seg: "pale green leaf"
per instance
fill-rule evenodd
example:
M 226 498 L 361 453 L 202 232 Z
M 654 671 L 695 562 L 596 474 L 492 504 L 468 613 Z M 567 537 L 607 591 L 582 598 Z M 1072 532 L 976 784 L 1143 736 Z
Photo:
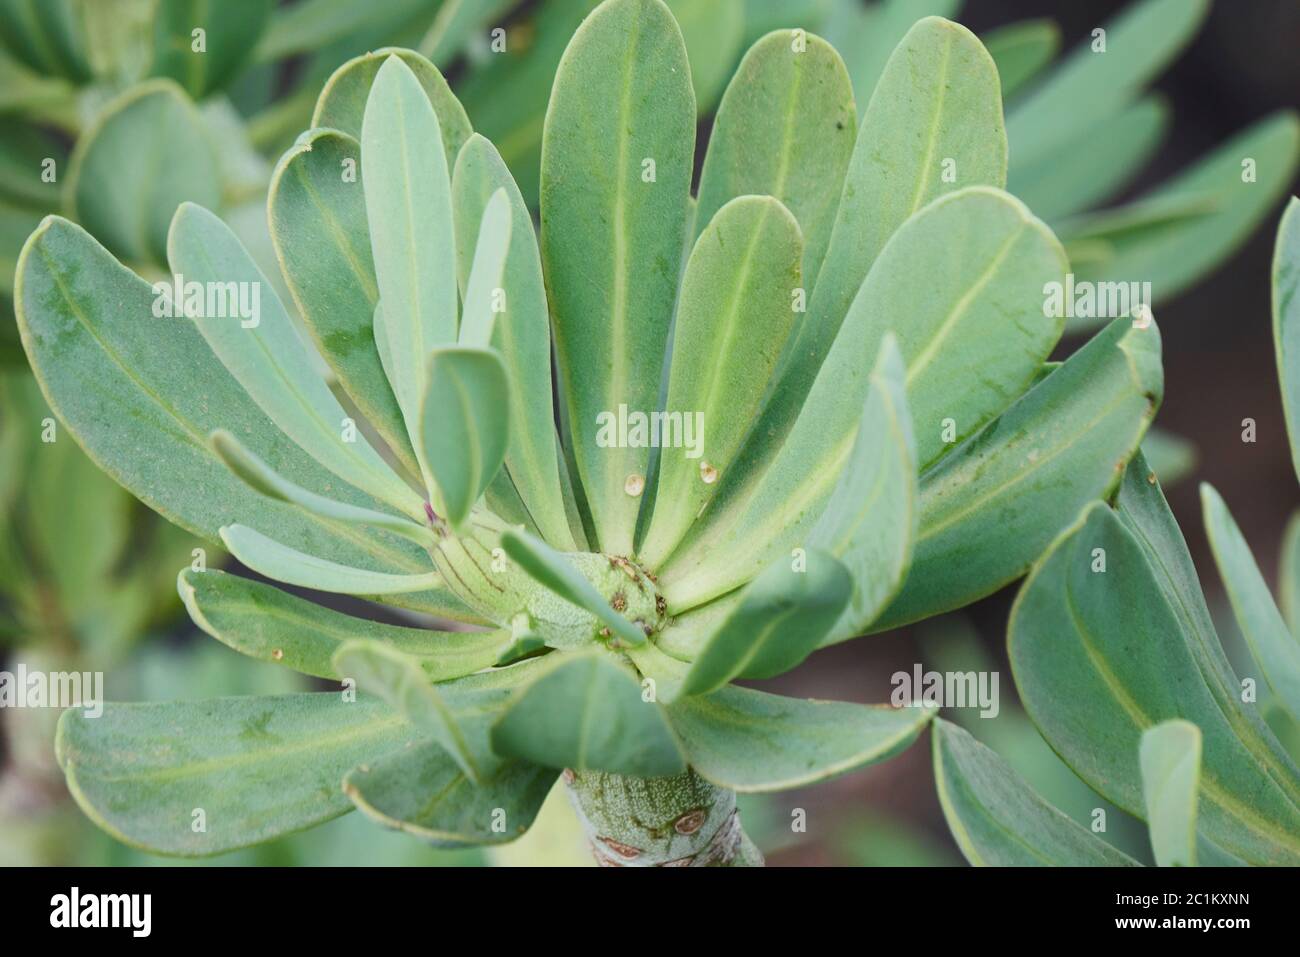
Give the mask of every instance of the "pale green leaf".
M 339 786 L 344 774 L 357 764 L 398 750 L 415 737 L 411 725 L 377 699 L 360 696 L 348 703 L 337 692 L 260 697 L 232 697 L 193 702 L 108 704 L 100 718 L 88 718 L 80 708 L 63 712 L 55 748 L 71 793 L 86 815 L 119 840 L 153 852 L 185 856 L 209 855 L 255 844 L 335 818 L 352 808 Z M 202 810 L 205 829 L 195 828 L 195 810 Z
M 332 656 L 346 640 L 365 639 L 385 643 L 413 658 L 430 681 L 446 681 L 492 666 L 511 639 L 503 630 L 480 632 L 444 632 L 386 624 L 344 614 L 289 594 L 272 586 L 210 569 L 201 573 L 186 567 L 177 578 L 177 587 L 191 618 L 203 631 L 240 653 L 262 661 L 278 663 L 301 673 L 334 680 L 343 676 L 333 667 Z
M 459 529 L 503 463 L 509 438 L 509 380 L 500 356 L 491 349 L 466 346 L 449 346 L 433 350 L 428 359 L 427 383 L 419 418 L 419 445 L 436 484 L 443 516 Z M 385 308 L 385 322 L 390 315 Z
M 1149 728 L 1141 736 L 1139 759 L 1146 813 L 1150 829 L 1152 847 L 1158 866 L 1195 866 L 1197 841 L 1196 820 L 1202 744 L 1200 729 L 1193 723 L 1174 718 Z
M 492 340 L 497 313 L 506 311 L 498 308 L 496 301 L 503 292 L 503 276 L 510 243 L 512 224 L 511 207 L 504 188 L 498 188 L 484 205 L 468 275 L 464 283 L 464 297 L 459 338 L 460 345 L 488 348 Z
M 510 246 L 500 284 L 507 309 L 493 329 L 492 344 L 505 361 L 510 382 L 510 441 L 505 460 L 507 474 L 529 519 L 545 540 L 562 549 L 576 548 L 567 517 L 560 477 L 557 440 L 552 403 L 537 398 L 552 396 L 550 324 L 539 252 L 531 217 L 513 178 L 492 143 L 477 134 L 469 139 L 457 159 L 453 180 L 453 195 L 460 280 L 463 286 L 468 279 L 470 251 L 477 246 L 479 225 L 489 198 L 503 188 L 509 198 Z
M 1277 367 L 1294 470 L 1300 478 L 1300 199 L 1293 196 L 1288 202 L 1277 230 L 1272 268 L 1272 324 Z
M 745 25 L 744 0 L 665 0 L 682 33 L 687 53 L 698 112 L 702 114 L 712 111 L 742 51 Z
M 641 687 L 632 672 L 603 650 L 596 649 L 588 653 L 555 655 L 529 684 L 522 688 L 492 729 L 492 746 L 499 752 L 553 768 L 600 771 L 642 777 L 665 776 L 682 772 L 686 768 L 677 742 L 659 705 L 643 699 Z
M 180 298 L 171 294 L 172 309 L 185 311 L 220 361 L 258 405 L 297 445 L 340 478 L 416 518 L 423 516 L 422 499 L 396 475 L 359 432 L 348 442 L 344 435 L 352 421 L 316 371 L 307 348 L 270 285 L 229 228 L 211 212 L 188 202 L 177 210 L 168 239 L 168 260 L 178 280 Z M 206 300 L 195 303 L 191 298 L 190 283 L 197 283 Z
M 218 209 L 222 199 L 216 150 L 198 111 L 181 90 L 169 80 L 156 80 L 136 85 L 107 105 L 76 143 L 65 185 L 65 203 L 71 214 L 120 258 L 136 263 L 164 264 L 167 260 L 167 236 L 176 207 L 187 201 Z
M 780 202 L 768 196 L 741 196 L 725 204 L 701 234 L 686 265 L 676 317 L 664 423 L 659 432 L 658 486 L 650 527 L 637 555 L 656 568 L 680 541 L 710 499 L 719 475 L 726 475 L 760 407 L 768 382 L 795 321 L 792 294 L 800 284 L 801 236 L 796 221 Z
M 1035 19 L 1015 22 L 995 29 L 984 35 L 982 41 L 998 68 L 1003 100 L 1008 99 L 1035 78 L 1058 53 L 1061 43 L 1060 30 L 1056 23 L 1048 19 Z
M 578 473 L 602 552 L 629 555 L 642 496 L 624 490 L 643 487 L 649 461 L 648 448 L 600 446 L 600 415 L 617 415 L 620 406 L 649 414 L 658 408 L 659 388 L 685 235 L 694 146 L 695 105 L 681 33 L 661 0 L 608 0 L 581 24 L 560 63 L 546 116 L 542 158 L 541 249 L 547 278 L 561 388 Z
M 932 733 L 934 774 L 942 811 L 957 844 L 968 861 L 975 866 L 1138 866 L 1136 862 L 1044 800 L 999 756 L 962 729 L 946 721 L 936 719 Z
M 1200 488 L 1203 519 L 1211 549 L 1239 628 L 1265 680 L 1285 710 L 1293 717 L 1300 721 L 1300 644 L 1287 627 L 1245 539 L 1223 500 L 1213 487 L 1203 483 Z

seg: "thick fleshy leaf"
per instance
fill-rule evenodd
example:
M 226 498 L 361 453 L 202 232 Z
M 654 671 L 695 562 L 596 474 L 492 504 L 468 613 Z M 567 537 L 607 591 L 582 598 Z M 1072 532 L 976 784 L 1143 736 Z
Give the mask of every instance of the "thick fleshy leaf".
M 343 791 L 363 814 L 380 824 L 410 834 L 437 847 L 457 847 L 496 844 L 514 840 L 530 827 L 557 776 L 555 771 L 522 761 L 506 761 L 476 786 L 440 746 L 428 740 L 353 769 L 343 780 Z
M 389 56 L 380 68 L 369 91 L 361 132 L 362 177 L 370 235 L 388 345 L 388 374 L 413 439 L 417 434 L 426 387 L 428 354 L 435 348 L 456 342 L 458 325 L 458 295 L 455 271 L 455 249 L 448 164 L 437 144 L 442 143 L 438 118 L 417 77 L 399 56 Z M 429 461 L 421 459 L 425 480 L 429 484 Z M 418 458 L 421 452 L 419 440 L 415 442 Z
M 271 286 L 230 229 L 210 211 L 187 202 L 177 210 L 168 239 L 168 258 L 183 300 L 173 295 L 173 308 L 185 310 L 219 360 L 272 421 L 301 448 L 342 479 L 414 517 L 423 517 L 422 499 L 395 474 L 367 442 L 317 372 L 306 347 Z M 190 283 L 207 290 L 206 303 L 191 302 Z M 224 291 L 219 301 L 213 296 L 212 289 Z M 352 440 L 344 440 L 350 428 Z
M 908 403 L 917 445 L 916 460 L 922 469 L 951 448 L 943 439 L 969 435 L 1008 406 L 1027 387 L 1055 343 L 1064 320 L 1043 315 L 1043 285 L 1064 278 L 1064 257 L 1049 231 L 1010 196 L 978 186 L 941 198 L 898 230 L 868 277 L 784 444 L 769 457 L 764 414 L 732 470 L 747 477 L 722 488 L 672 561 L 660 570 L 670 608 L 684 610 L 740 584 L 773 559 L 773 552 L 798 545 L 822 510 L 852 448 L 872 377 L 865 357 L 877 357 L 888 332 L 897 336 L 907 367 Z M 972 356 L 980 356 L 981 378 L 972 386 L 967 373 Z M 770 543 L 771 553 L 754 548 L 754 542 Z M 774 404 L 792 400 L 778 391 Z
M 1053 538 L 1089 500 L 1103 497 L 1116 484 L 1155 413 L 1163 391 L 1159 333 L 1154 323 L 1140 329 L 1129 320 L 1115 320 L 990 424 L 921 477 L 919 529 L 911 569 L 902 591 L 872 628 L 879 631 L 969 604 L 1023 575 Z
M 833 629 L 822 638 L 822 645 L 855 636 L 868 627 L 902 585 L 910 561 L 918 523 L 916 450 L 905 394 L 905 368 L 893 334 L 886 334 L 880 360 L 850 455 L 826 507 L 811 532 L 809 542 L 839 559 L 850 573 L 852 582 L 851 600 Z
M 657 777 L 679 773 L 686 768 L 679 746 L 659 705 L 643 699 L 641 686 L 632 672 L 603 650 L 596 649 L 588 653 L 555 655 L 531 682 L 521 689 L 492 728 L 492 743 L 495 751 L 549 767 L 599 771 L 642 777 Z
M 544 539 L 562 549 L 576 549 L 566 514 L 560 478 L 557 439 L 551 402 L 537 400 L 552 395 L 551 353 L 549 316 L 536 234 L 525 202 L 496 148 L 480 135 L 471 136 L 457 159 L 453 180 L 456 234 L 461 283 L 468 281 L 468 254 L 477 246 L 479 225 L 489 198 L 503 188 L 507 193 L 511 218 L 510 245 L 501 285 L 507 309 L 494 327 L 491 344 L 501 355 L 509 374 L 511 431 L 504 465 L 526 513 Z
M 941 719 L 934 722 L 932 734 L 934 773 L 940 802 L 951 833 L 966 859 L 975 866 L 1138 866 L 1136 862 L 1041 798 L 1004 760 L 961 728 Z
M 260 697 L 229 697 L 204 701 L 105 705 L 103 716 L 89 719 L 81 709 L 68 709 L 60 720 L 56 749 L 71 792 L 87 816 L 121 841 L 154 852 L 186 856 L 210 855 L 254 844 L 335 818 L 351 808 L 339 785 L 345 773 L 358 764 L 398 750 L 415 737 L 412 726 L 377 699 L 360 696 L 348 703 L 338 692 Z M 204 830 L 195 826 L 201 811 Z
M 857 125 L 851 81 L 839 56 L 831 45 L 816 36 L 803 36 L 804 48 L 797 51 L 794 31 L 779 31 L 764 37 L 745 54 L 720 103 L 701 173 L 695 231 L 700 234 L 727 202 L 744 195 L 766 195 L 780 200 L 798 220 L 804 240 L 802 280 L 809 289 L 815 283 L 829 239 L 842 184 L 855 141 Z
M 1294 468 L 1300 478 L 1300 198 L 1291 197 L 1277 229 L 1272 270 L 1272 321 L 1276 360 Z
M 321 90 L 311 121 L 313 127 L 335 129 L 361 141 L 365 108 L 369 94 L 381 68 L 392 57 L 397 57 L 408 67 L 418 81 L 435 113 L 445 152 L 446 169 L 451 169 L 461 148 L 473 131 L 469 118 L 437 68 L 425 58 L 412 50 L 393 48 L 382 48 L 350 60 L 335 71 Z
M 998 68 L 1003 100 L 1008 99 L 1037 76 L 1055 56 L 1061 45 L 1060 28 L 1048 18 L 1015 22 L 994 30 L 983 36 L 982 41 Z
M 267 202 L 270 232 L 287 286 L 316 346 L 345 391 L 407 469 L 416 474 L 419 470 L 404 420 L 378 355 L 372 320 L 379 296 L 370 248 L 364 196 L 359 176 L 360 146 L 350 135 L 332 130 L 309 130 L 282 157 L 271 179 Z
M 209 437 L 210 444 L 216 454 L 231 471 L 257 491 L 266 496 L 293 504 L 323 518 L 366 526 L 383 528 L 425 547 L 433 543 L 433 537 L 427 527 L 397 515 L 343 503 L 309 491 L 282 477 L 225 430 L 218 430 Z
M 1197 841 L 1197 801 L 1200 784 L 1201 734 L 1196 724 L 1179 719 L 1161 722 L 1143 732 L 1140 743 L 1139 761 L 1147 819 L 1149 823 L 1152 847 L 1158 866 L 1195 866 Z
M 541 0 L 534 19 L 523 26 L 529 42 L 508 41 L 505 52 L 488 58 L 484 64 L 474 66 L 458 86 L 458 91 L 477 129 L 494 144 L 509 167 L 527 204 L 534 208 L 538 202 L 540 161 L 544 119 L 558 65 L 570 39 L 583 20 L 596 5 L 597 0 Z
M 659 429 L 658 485 L 650 528 L 637 554 L 652 567 L 658 566 L 683 537 L 710 498 L 720 474 L 726 475 L 759 408 L 794 321 L 793 295 L 800 284 L 800 262 L 803 249 L 798 223 L 780 202 L 768 196 L 741 196 L 724 205 L 701 235 L 686 265 L 675 322 L 664 425 Z
M 73 216 L 120 258 L 136 263 L 167 263 L 167 236 L 176 207 L 187 201 L 217 209 L 222 199 L 216 152 L 200 114 L 183 92 L 169 80 L 156 80 L 136 85 L 107 106 L 79 139 L 74 150 L 66 185 L 66 203 Z M 153 164 L 140 162 L 140 156 L 167 157 Z
M 686 230 L 695 130 L 695 104 L 683 40 L 671 15 L 659 0 L 608 0 L 581 24 L 560 63 L 546 116 L 542 157 L 541 248 L 546 270 L 562 395 L 578 472 L 602 552 L 629 556 L 649 462 L 649 448 L 601 445 L 603 416 L 617 416 L 621 407 L 648 415 L 655 411 Z
M 153 58 L 149 75 L 170 77 L 181 85 L 197 100 L 230 83 L 251 57 L 264 30 L 268 24 L 274 0 L 241 0 L 237 3 L 212 3 L 207 0 L 168 0 L 155 5 L 153 16 Z M 200 48 L 195 30 L 203 30 Z
M 1148 96 L 1096 121 L 1092 126 L 1079 130 L 1076 135 L 1035 163 L 1012 166 L 1008 174 L 1008 189 L 1040 216 L 1052 221 L 1078 212 L 1106 199 L 1125 184 L 1157 150 L 1169 124 L 1169 108 L 1159 96 Z
M 347 615 L 294 596 L 272 586 L 214 570 L 199 572 L 187 568 L 178 575 L 177 588 L 193 621 L 208 634 L 242 654 L 264 661 L 273 662 L 315 677 L 334 679 L 342 677 L 333 667 L 332 656 L 344 642 L 359 638 L 385 643 L 413 658 L 430 681 L 446 681 L 492 666 L 511 640 L 505 631 L 473 632 L 441 632 L 391 625 Z
M 848 605 L 855 583 L 844 566 L 830 554 L 811 548 L 797 565 L 793 559 L 780 558 L 746 587 L 737 608 L 708 638 L 683 681 L 680 694 L 697 695 L 716 690 L 736 677 L 769 678 L 794 668 L 825 639 Z
M 1266 117 L 1139 201 L 1145 206 L 1197 202 L 1207 211 L 1195 217 L 1174 216 L 1138 229 L 1125 224 L 1109 234 L 1091 228 L 1087 238 L 1104 253 L 1096 259 L 1075 263 L 1076 282 L 1150 282 L 1154 303 L 1165 302 L 1215 268 L 1244 242 L 1293 180 L 1300 157 L 1300 120 L 1291 112 Z M 1062 226 L 1061 235 L 1068 245 L 1075 240 L 1075 232 Z
M 976 37 L 960 25 L 930 17 L 914 25 L 891 57 L 860 126 L 824 261 L 816 280 L 801 329 L 787 353 L 779 382 L 746 448 L 746 463 L 770 460 L 795 423 L 865 278 L 887 243 L 908 218 L 940 196 L 971 185 L 1003 186 L 1006 172 L 1006 148 L 996 67 Z M 920 290 L 950 270 L 930 270 Z M 927 432 L 913 402 L 918 438 Z M 856 357 L 862 374 L 862 357 L 875 354 L 872 348 Z M 895 329 L 907 355 L 903 328 Z M 1041 301 L 1041 287 L 1034 298 Z
M 425 391 L 419 421 L 419 444 L 439 492 L 438 503 L 453 527 L 460 527 L 503 463 L 509 439 L 509 383 L 505 367 L 495 350 L 460 345 L 435 349 L 429 357 Z
M 119 264 L 80 227 L 51 216 L 27 242 L 20 265 L 16 308 L 26 350 L 51 406 L 95 462 L 140 499 L 189 531 L 215 542 L 221 526 L 235 520 L 252 524 L 291 547 L 369 570 L 396 573 L 428 570 L 428 556 L 414 545 L 386 534 L 345 528 L 259 494 L 233 475 L 212 452 L 206 437 L 224 427 L 279 474 L 303 488 L 350 504 L 373 507 L 374 501 L 347 487 L 300 450 L 261 413 L 212 353 L 189 319 L 153 319 L 156 299 L 150 285 Z
M 1200 834 L 1224 850 L 1251 863 L 1294 863 L 1300 859 L 1300 775 L 1263 726 L 1253 707 L 1242 703 L 1239 690 L 1212 634 L 1200 636 L 1200 619 L 1209 620 L 1201 596 L 1186 593 L 1196 584 L 1182 580 L 1184 555 L 1173 554 L 1166 543 L 1141 544 L 1130 524 L 1101 503 L 1095 503 L 1054 543 L 1023 586 L 1012 612 L 1007 638 L 1016 684 L 1027 711 L 1054 750 L 1094 789 L 1120 807 L 1141 817 L 1145 812 L 1139 765 L 1139 746 L 1142 732 L 1170 718 L 1184 718 L 1200 727 L 1204 740 L 1199 819 Z
M 483 207 L 468 275 L 463 284 L 463 304 L 459 342 L 463 345 L 486 348 L 491 344 L 498 311 L 504 313 L 505 309 L 498 306 L 498 301 L 503 293 L 503 279 L 512 226 L 511 207 L 504 188 L 498 188 Z M 463 257 L 458 250 L 458 262 L 463 262 Z
M 644 644 L 646 635 L 635 625 L 613 609 L 594 587 L 564 556 L 543 542 L 523 532 L 508 530 L 501 537 L 501 547 L 530 577 L 544 585 L 558 596 L 600 619 L 625 643 L 632 646 Z
M 382 595 L 407 593 L 443 588 L 442 577 L 432 570 L 421 574 L 396 575 L 347 566 L 290 547 L 242 524 L 234 524 L 220 528 L 221 540 L 232 554 L 251 569 L 277 581 L 327 592 L 360 595 Z
M 1042 84 L 1008 111 L 1007 124 L 1014 166 L 1030 165 L 1074 138 L 1079 131 L 1118 111 L 1136 98 L 1148 81 L 1159 74 L 1196 32 L 1209 6 L 1205 0 L 1148 0 L 1128 7 L 1117 19 L 1104 25 L 1104 38 L 1094 37 L 1080 44 Z M 1104 41 L 1104 51 L 1096 47 Z
M 333 654 L 332 663 L 334 670 L 346 679 L 352 678 L 363 691 L 381 696 L 423 734 L 431 738 L 453 758 L 457 766 L 476 784 L 488 769 L 480 765 L 468 744 L 450 705 L 433 685 L 417 659 L 385 642 L 367 639 L 345 641 Z
M 1207 483 L 1200 487 L 1203 518 L 1211 549 L 1239 628 L 1265 680 L 1283 708 L 1300 722 L 1300 644 L 1287 627 L 1245 539 L 1220 495 Z
M 743 792 L 779 791 L 811 784 L 892 757 L 908 747 L 936 712 L 929 708 L 904 708 L 788 698 L 730 685 L 709 695 L 684 697 L 667 706 L 670 722 L 681 739 L 692 769 L 715 784 Z

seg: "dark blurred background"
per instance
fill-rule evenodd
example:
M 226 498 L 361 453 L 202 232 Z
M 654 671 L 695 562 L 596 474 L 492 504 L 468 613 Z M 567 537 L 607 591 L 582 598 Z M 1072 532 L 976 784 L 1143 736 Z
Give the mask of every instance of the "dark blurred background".
M 1280 203 L 1245 245 L 1215 273 L 1157 311 L 1164 342 L 1165 393 L 1157 424 L 1194 442 L 1199 457 L 1194 472 L 1165 491 L 1180 522 L 1231 658 L 1235 636 L 1229 616 L 1218 614 L 1225 599 L 1203 531 L 1197 487 L 1203 481 L 1213 484 L 1227 500 L 1268 580 L 1276 583 L 1278 552 L 1286 522 L 1300 500 L 1283 418 L 1271 333 L 1270 282 L 1273 240 L 1281 209 Z M 1166 142 L 1117 203 L 1150 189 L 1253 122 L 1278 109 L 1300 107 L 1300 0 L 1217 0 L 1198 36 L 1153 86 L 1168 99 L 1173 119 Z M 912 858 L 928 847 L 940 862 L 960 862 L 935 797 L 928 746 L 923 741 L 895 760 L 806 791 L 777 795 L 783 819 L 791 807 L 807 808 L 810 840 L 769 856 L 772 865 L 851 862 L 888 863 L 894 837 L 907 842 L 899 851 Z M 850 643 L 821 652 L 776 687 L 789 693 L 877 702 L 888 700 L 891 674 L 919 663 L 938 668 L 934 630 L 915 627 Z M 1062 27 L 1062 56 L 1128 5 L 1120 0 L 966 0 L 958 19 L 976 33 L 1026 18 L 1051 17 Z M 966 610 L 966 622 L 942 627 L 973 627 L 971 639 L 997 663 L 1004 713 L 1014 705 L 1015 693 L 1005 655 L 1005 628 L 1015 585 Z M 1241 422 L 1249 417 L 1257 423 L 1257 442 L 1243 444 Z M 1063 344 L 1065 353 L 1078 346 L 1074 338 Z M 838 822 L 818 835 L 828 817 Z M 981 721 L 969 725 L 979 737 Z M 1300 195 L 1299 181 L 1288 192 Z

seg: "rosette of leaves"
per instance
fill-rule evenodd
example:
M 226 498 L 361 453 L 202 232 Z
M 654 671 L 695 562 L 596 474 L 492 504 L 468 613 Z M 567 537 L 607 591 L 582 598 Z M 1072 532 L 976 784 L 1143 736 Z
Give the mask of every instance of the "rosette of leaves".
M 932 711 L 789 699 L 731 683 L 785 673 L 819 647 L 961 607 L 1019 578 L 1081 507 L 1113 490 L 1160 402 L 1162 378 L 1157 327 L 1118 319 L 1060 364 L 1046 365 L 1064 321 L 1043 314 L 1043 285 L 1064 279 L 1066 256 L 1050 230 L 1004 188 L 1006 153 L 998 72 L 980 41 L 956 23 L 924 18 L 903 37 L 860 120 L 844 65 L 829 43 L 797 30 L 760 38 L 726 92 L 695 197 L 690 194 L 696 103 L 682 32 L 661 0 L 608 0 L 586 19 L 563 54 L 546 114 L 540 173 L 540 235 L 496 147 L 477 133 L 433 64 L 407 51 L 364 70 L 348 63 L 326 84 L 311 128 L 277 164 L 267 210 L 284 280 L 310 334 L 305 342 L 228 226 L 197 204 L 178 209 L 166 240 L 171 270 L 196 283 L 263 283 L 258 325 L 192 310 L 188 319 L 153 320 L 156 293 L 74 223 L 47 218 L 24 246 L 16 289 L 23 343 L 53 407 L 97 463 L 150 506 L 278 583 L 368 598 L 458 624 L 440 629 L 393 626 L 342 614 L 260 582 L 213 570 L 181 572 L 178 587 L 201 628 L 245 654 L 343 685 L 324 693 L 110 706 L 96 722 L 70 712 L 61 722 L 58 757 L 82 808 L 117 837 L 170 854 L 209 854 L 270 839 L 356 809 L 443 846 L 505 842 L 525 830 L 561 771 L 600 861 L 622 865 L 756 863 L 735 811 L 735 793 L 802 786 L 889 757 L 917 737 Z M 637 439 L 627 411 L 702 424 L 703 444 Z M 336 390 L 318 376 L 313 351 L 331 368 Z
M 1159 865 L 1294 865 L 1300 861 L 1300 776 L 1295 747 L 1300 720 L 1300 651 L 1295 610 L 1297 523 L 1293 520 L 1284 541 L 1280 609 L 1222 497 L 1209 484 L 1200 487 L 1204 524 L 1235 622 L 1251 654 L 1239 676 L 1225 655 L 1180 529 L 1166 503 L 1155 474 L 1140 455 L 1132 460 L 1114 497 L 1088 505 L 1043 555 L 1021 588 L 1008 627 L 1009 656 L 1024 707 L 1049 745 L 1096 793 L 1149 824 L 1152 854 Z M 938 721 L 933 739 L 936 780 L 947 820 L 966 858 L 975 864 L 1107 865 L 1136 863 L 1101 837 L 1096 821 L 1074 821 L 1038 796 L 997 755 L 954 726 Z M 1300 463 L 1295 423 L 1300 394 L 1296 344 L 1300 341 L 1300 201 L 1292 199 L 1278 229 L 1273 272 L 1273 325 L 1293 457 Z

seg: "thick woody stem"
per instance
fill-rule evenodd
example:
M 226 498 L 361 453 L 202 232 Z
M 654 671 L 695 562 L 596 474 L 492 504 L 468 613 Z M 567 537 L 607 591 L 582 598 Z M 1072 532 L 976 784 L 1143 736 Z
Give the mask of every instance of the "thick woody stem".
M 597 862 L 603 866 L 762 866 L 764 859 L 742 829 L 734 792 L 708 783 L 692 770 L 672 777 L 636 778 L 596 772 L 563 772 L 570 799 L 583 826 Z

